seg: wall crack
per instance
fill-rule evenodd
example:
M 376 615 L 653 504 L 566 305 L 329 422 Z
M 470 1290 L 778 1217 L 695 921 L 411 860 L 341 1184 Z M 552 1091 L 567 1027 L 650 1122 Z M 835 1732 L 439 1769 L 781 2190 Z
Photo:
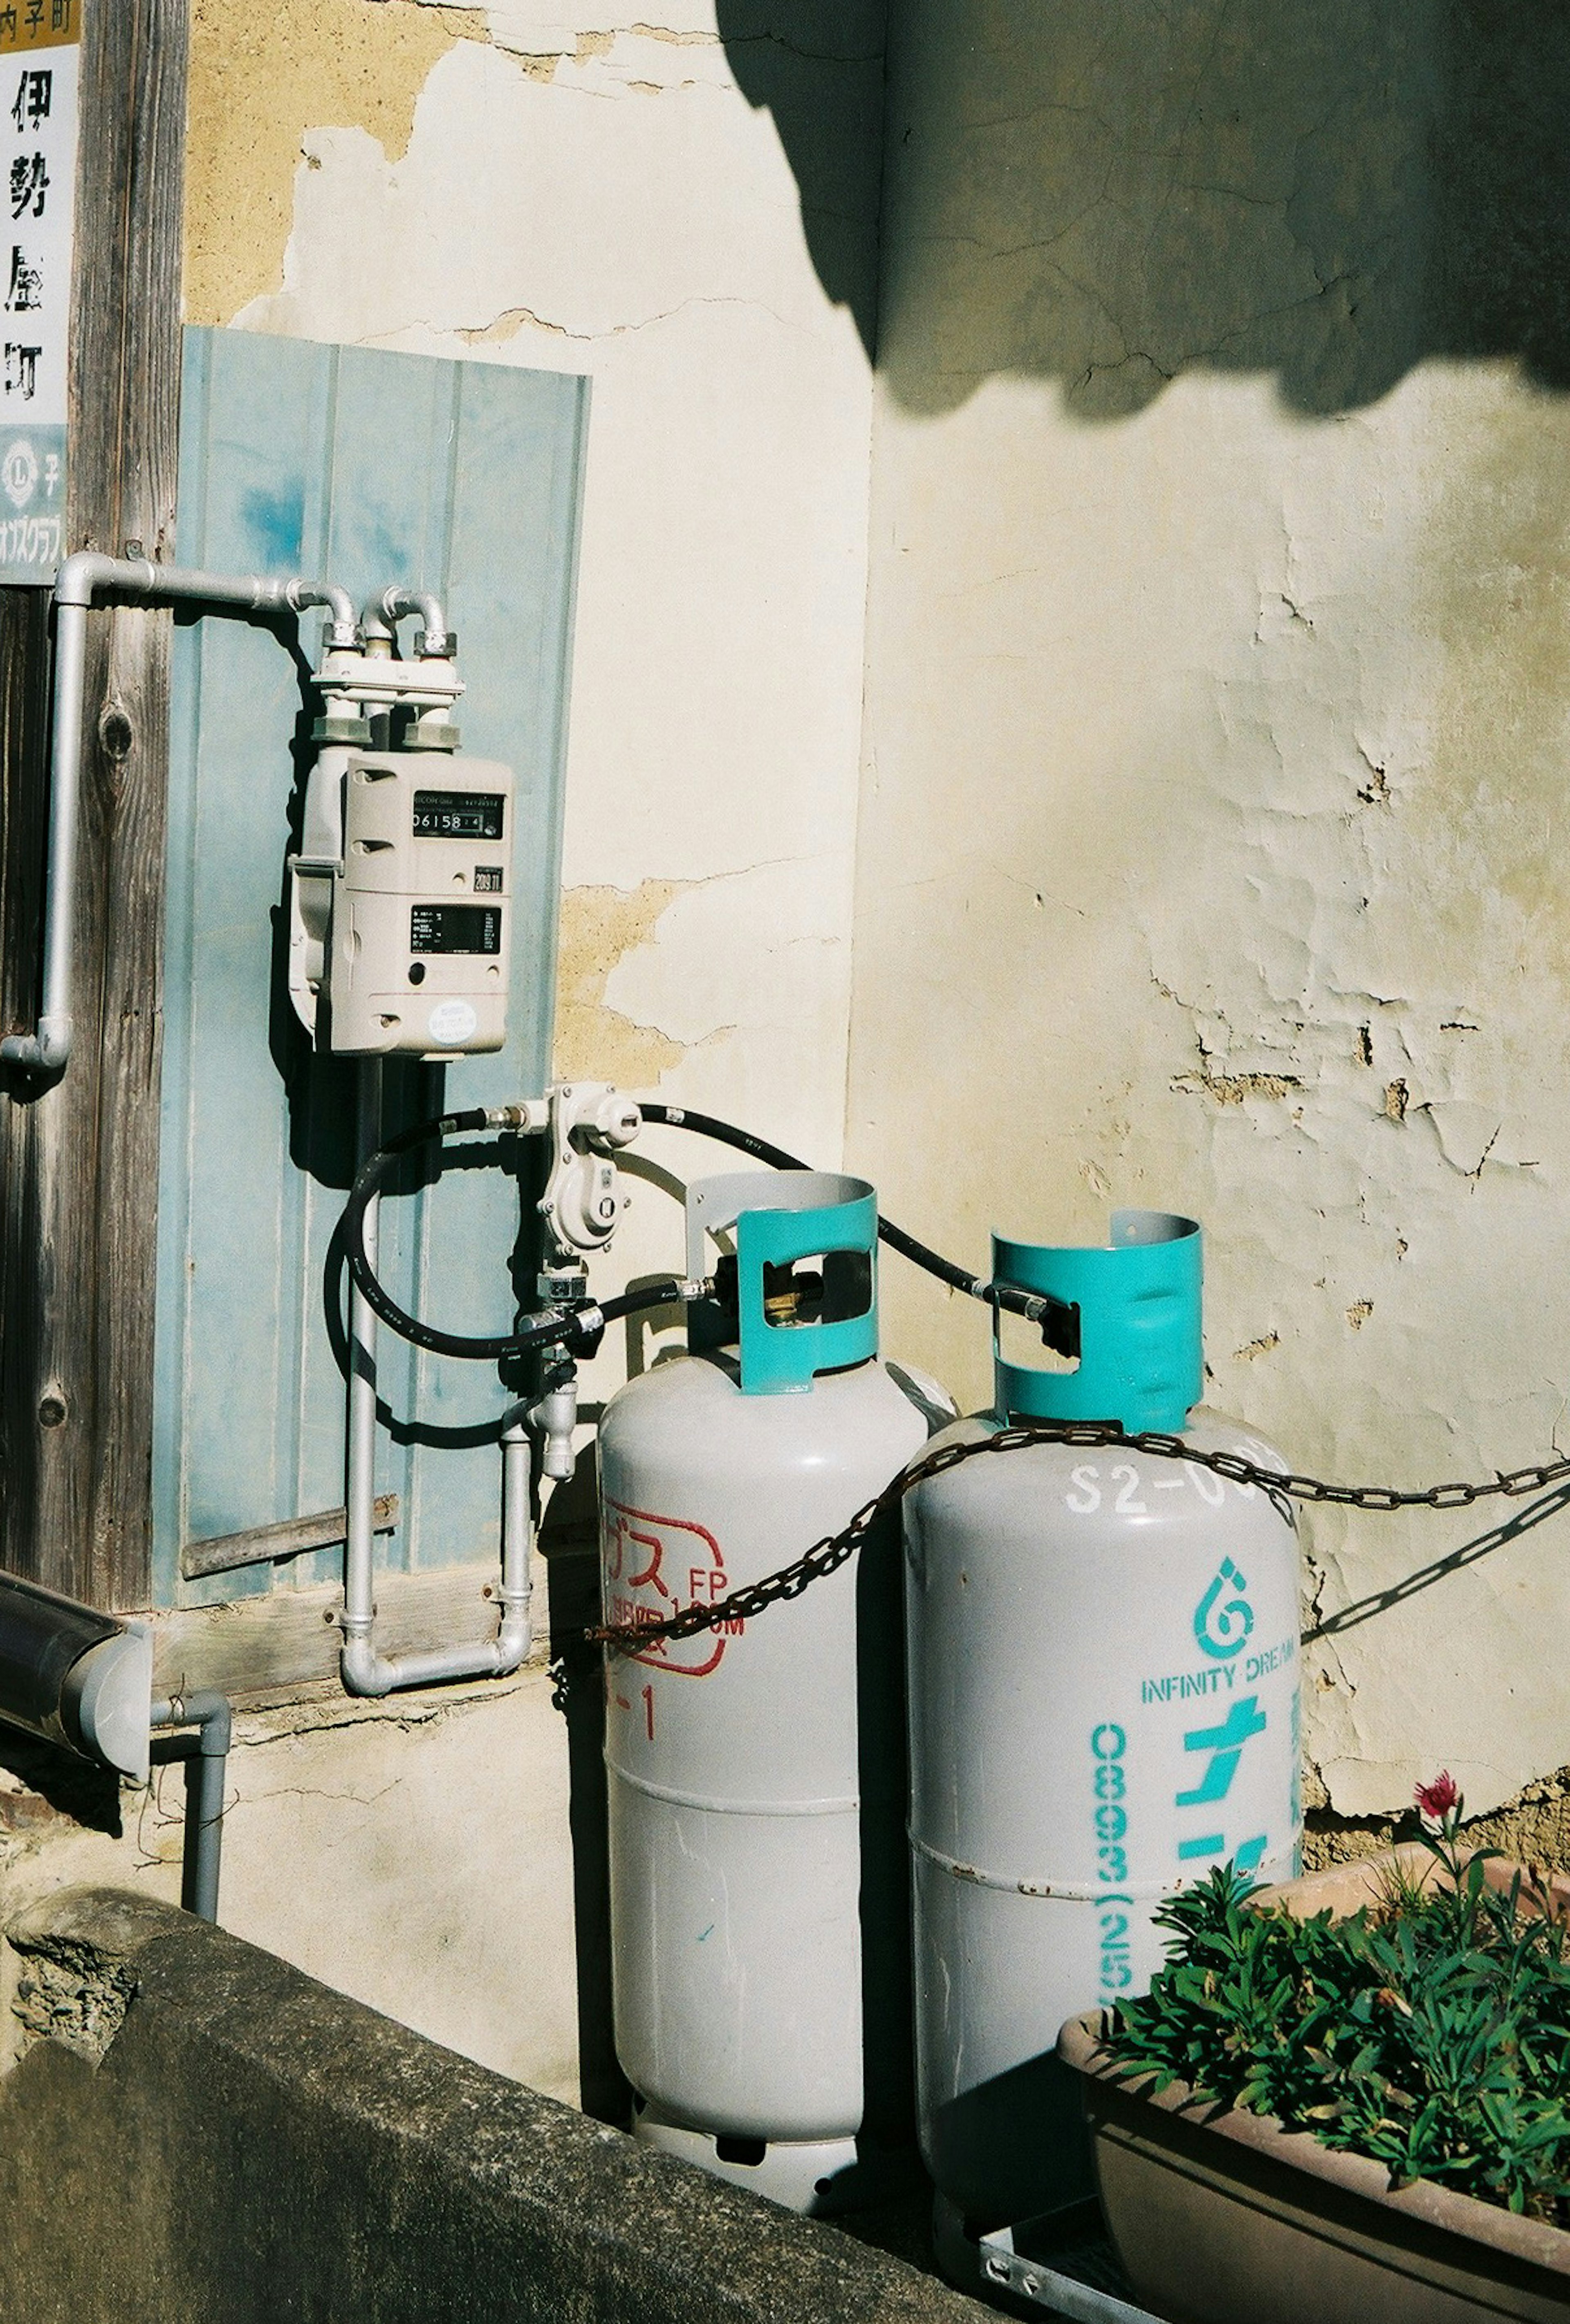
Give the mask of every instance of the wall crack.
M 531 327 L 584 345 L 601 343 L 614 337 L 640 333 L 696 307 L 749 308 L 770 316 L 783 330 L 795 328 L 786 318 L 760 300 L 740 297 L 693 295 L 670 308 L 635 321 L 611 325 L 601 330 L 578 331 L 524 307 L 509 308 L 486 326 L 458 327 L 455 335 L 466 345 L 502 344 Z

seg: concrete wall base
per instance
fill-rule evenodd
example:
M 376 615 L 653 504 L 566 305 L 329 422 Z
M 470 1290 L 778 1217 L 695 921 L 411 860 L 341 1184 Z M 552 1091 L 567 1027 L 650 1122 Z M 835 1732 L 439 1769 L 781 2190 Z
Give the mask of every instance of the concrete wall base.
M 57 1892 L 9 1928 L 5 1973 L 27 2046 L 0 2089 L 0 2315 L 38 2324 L 961 2324 L 988 2312 L 894 2260 L 716 2181 L 467 2061 L 328 1988 L 269 1954 L 160 1904 L 109 1889 Z

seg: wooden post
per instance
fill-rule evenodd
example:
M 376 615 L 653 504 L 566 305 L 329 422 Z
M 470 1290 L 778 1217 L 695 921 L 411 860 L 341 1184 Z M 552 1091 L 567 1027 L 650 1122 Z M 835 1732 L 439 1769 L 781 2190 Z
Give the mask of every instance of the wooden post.
M 74 1056 L 63 1080 L 42 1091 L 13 1082 L 0 1094 L 0 1565 L 112 1609 L 150 1601 L 150 1500 L 160 1049 L 171 621 L 168 613 L 124 608 L 90 619 Z M 171 554 L 178 442 L 181 210 L 189 0 L 84 0 L 72 328 L 67 544 L 120 555 L 135 540 L 154 558 Z M 5 1029 L 30 1028 L 36 1001 L 48 674 L 43 591 L 0 590 L 0 1007 Z

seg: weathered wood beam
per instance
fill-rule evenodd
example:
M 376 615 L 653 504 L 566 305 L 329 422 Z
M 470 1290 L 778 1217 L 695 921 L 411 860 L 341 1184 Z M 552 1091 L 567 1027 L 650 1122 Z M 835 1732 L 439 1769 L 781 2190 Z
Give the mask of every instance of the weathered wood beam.
M 0 1099 L 0 1564 L 110 1609 L 148 1604 L 162 962 L 168 743 L 170 615 L 125 608 L 91 618 L 76 987 L 76 1050 L 67 1074 L 51 1088 L 11 1084 Z M 179 417 L 180 239 L 189 0 L 86 0 L 71 335 L 67 544 L 119 554 L 134 540 L 154 558 L 172 549 Z M 40 591 L 0 591 L 0 999 L 6 1030 L 32 1025 L 39 935 L 38 877 L 47 796 L 42 720 L 48 684 Z
M 335 1583 L 301 1589 L 279 1589 L 265 1596 L 159 1614 L 154 1620 L 154 1691 L 162 1694 L 210 1690 L 235 1695 L 337 1679 L 341 1640 L 342 1586 Z M 389 1572 L 377 1574 L 378 1650 L 392 1655 L 477 1640 L 494 1631 L 497 1571 L 494 1561 L 411 1574 Z M 531 1660 L 542 1662 L 550 1652 L 542 1624 Z
M 193 1580 L 261 1564 L 282 1563 L 301 1554 L 344 1545 L 347 1527 L 346 1508 L 339 1508 L 309 1516 L 285 1519 L 219 1536 L 211 1536 L 185 1543 L 180 1552 L 180 1572 L 183 1579 Z M 374 1503 L 374 1525 L 377 1532 L 391 1532 L 396 1527 L 400 1496 L 390 1494 L 376 1497 Z

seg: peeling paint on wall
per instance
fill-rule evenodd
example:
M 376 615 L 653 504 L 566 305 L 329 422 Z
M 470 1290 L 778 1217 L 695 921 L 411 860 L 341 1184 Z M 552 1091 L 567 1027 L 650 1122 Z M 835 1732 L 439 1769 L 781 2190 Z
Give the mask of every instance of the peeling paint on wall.
M 199 0 L 198 91 L 193 102 L 191 310 L 274 332 L 589 373 L 595 383 L 581 558 L 564 878 L 601 900 L 667 892 L 679 907 L 646 943 L 633 921 L 568 936 L 561 964 L 563 1056 L 643 1084 L 697 1071 L 707 1102 L 743 1111 L 759 1091 L 774 1135 L 833 1161 L 842 1144 L 871 404 L 870 375 L 853 320 L 820 281 L 800 219 L 808 207 L 867 293 L 875 254 L 882 11 L 878 0 L 788 10 L 730 0 L 673 1 L 634 13 L 606 0 L 503 0 L 479 10 L 433 0 L 291 0 L 260 20 L 236 0 Z M 817 124 L 822 155 L 810 189 L 792 177 L 779 121 Z M 269 97 L 278 134 L 261 157 L 235 140 L 232 122 Z
M 405 0 L 192 0 L 186 169 L 185 319 L 193 324 L 223 324 L 250 300 L 282 287 L 284 253 L 292 218 L 294 178 L 305 156 L 306 130 L 328 125 L 361 128 L 395 161 L 407 149 L 418 97 L 434 64 L 457 40 L 486 40 L 485 11 L 471 7 L 434 10 Z
M 1266 385 L 1187 377 L 1120 429 L 1085 429 L 1047 388 L 997 382 L 942 420 L 912 420 L 885 401 L 880 425 L 871 721 L 878 778 L 864 793 L 849 1149 L 911 1228 L 979 1265 L 989 1227 L 1050 1241 L 1105 1235 L 1107 1199 L 1187 1211 L 1206 1225 L 1210 1398 L 1279 1443 L 1294 1468 L 1346 1481 L 1426 1485 L 1543 1459 L 1564 1436 L 1570 1322 L 1551 1287 L 1570 1266 L 1567 924 L 1549 865 L 1566 840 L 1563 763 L 1570 684 L 1543 669 L 1565 586 L 1539 529 L 1570 456 L 1570 414 L 1505 374 L 1426 371 L 1356 421 L 1286 420 Z M 1309 1737 L 1339 1814 L 1368 1815 L 1399 1803 L 1427 1764 L 1456 1766 L 1480 1809 L 1565 1758 L 1570 1713 L 1534 1642 L 1570 1619 L 1564 1512 L 1501 1533 L 1485 1507 L 1473 1515 L 1309 1516 L 1307 1585 L 1321 1616 L 1364 1610 L 1316 1648 Z M 984 1334 L 890 1277 L 891 1332 L 978 1401 L 986 1393 Z M 1433 578 L 1438 533 L 1452 567 L 1467 542 L 1478 573 L 1459 603 Z M 1046 881 L 1082 913 L 1045 936 L 1029 896 Z M 1260 633 L 1259 605 L 1287 594 L 1311 617 Z M 1502 442 L 1519 467 L 1512 487 L 1479 480 Z M 1387 798 L 1362 804 L 1370 756 L 1386 770 Z M 965 1134 L 931 1139 L 934 1098 Z M 954 768 L 965 767 L 965 819 L 953 816 Z
M 1282 1099 L 1303 1086 L 1298 1075 L 1270 1072 L 1232 1073 L 1219 1070 L 1201 1035 L 1196 1038 L 1200 1060 L 1199 1070 L 1177 1075 L 1173 1087 L 1200 1090 L 1218 1104 L 1240 1106 L 1248 1098 Z
M 606 985 L 625 955 L 650 940 L 667 908 L 692 883 L 647 880 L 630 894 L 609 886 L 568 888 L 562 892 L 553 1070 L 561 1078 L 610 1080 L 629 1090 L 649 1090 L 682 1061 L 686 1048 L 654 1026 L 642 1024 L 606 1003 Z
M 1528 1866 L 1570 1867 L 1570 1765 L 1532 1781 L 1487 1815 L 1469 1816 L 1463 1829 L 1473 1846 L 1496 1849 Z M 1356 1818 L 1339 1816 L 1331 1809 L 1322 1779 L 1306 1783 L 1305 1869 L 1313 1870 L 1370 1855 L 1389 1845 L 1398 1835 L 1400 1817 L 1377 1816 Z
M 734 1113 L 761 1103 L 772 1136 L 833 1162 L 842 1143 L 872 389 L 855 327 L 817 281 L 772 118 L 740 96 L 711 6 L 630 24 L 606 11 L 527 5 L 490 11 L 491 42 L 449 45 L 420 90 L 407 154 L 394 161 L 363 128 L 309 128 L 304 141 L 319 167 L 298 171 L 283 291 L 250 302 L 244 327 L 589 373 L 594 380 L 575 656 L 564 874 L 568 888 L 651 894 L 650 882 L 677 882 L 656 941 L 634 945 L 578 1029 L 597 1024 L 629 1074 L 699 1075 L 693 1099 Z M 792 57 L 781 68 L 830 120 L 840 81 L 858 122 L 871 81 L 864 47 L 845 59 Z M 877 174 L 858 152 L 862 229 L 870 245 Z M 563 1019 L 568 1052 L 598 1074 L 598 1065 Z M 547 52 L 557 60 L 547 80 L 527 68 Z M 629 84 L 660 80 L 659 106 Z M 577 973 L 564 961 L 564 1001 Z
M 1337 1480 L 1424 1486 L 1541 1460 L 1564 1440 L 1570 1392 L 1570 359 L 1540 307 L 1557 270 L 1562 197 L 1519 167 L 1522 122 L 1552 121 L 1570 74 L 1570 40 L 1552 10 L 1495 27 L 1484 12 L 1389 11 L 1355 0 L 1313 11 L 1134 0 L 1116 19 L 998 0 L 918 0 L 898 18 L 885 235 L 889 290 L 874 450 L 873 557 L 848 1148 L 903 1222 L 978 1266 L 989 1227 L 1046 1241 L 1105 1237 L 1109 1200 L 1183 1210 L 1205 1222 L 1211 1397 L 1279 1443 L 1296 1469 Z M 1337 1816 L 1386 1812 L 1440 1764 L 1486 1809 L 1570 1756 L 1570 1706 L 1538 1644 L 1570 1623 L 1570 1506 L 1307 1517 L 1305 1583 L 1315 1625 L 1307 1736 Z M 889 1272 L 890 1333 L 979 1403 L 987 1392 L 985 1331 Z

